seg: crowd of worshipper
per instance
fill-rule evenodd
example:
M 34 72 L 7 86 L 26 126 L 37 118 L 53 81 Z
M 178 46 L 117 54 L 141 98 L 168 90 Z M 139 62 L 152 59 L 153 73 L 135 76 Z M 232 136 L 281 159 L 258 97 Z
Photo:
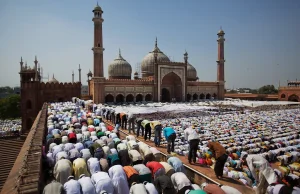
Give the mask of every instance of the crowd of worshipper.
M 242 112 L 232 111 L 225 114 L 216 114 L 186 117 L 187 113 L 176 113 L 177 119 L 170 113 L 166 113 L 143 115 L 135 115 L 129 112 L 116 112 L 114 108 L 103 106 L 97 106 L 96 114 L 101 116 L 128 131 L 135 133 L 137 137 L 141 134 L 146 142 L 149 139 L 154 142 L 156 146 L 167 146 L 167 153 L 175 151 L 178 155 L 188 155 L 189 163 L 196 162 L 202 165 L 210 165 L 214 168 L 217 178 L 222 178 L 224 175 L 231 178 L 239 180 L 245 184 L 254 188 L 257 193 L 265 193 L 268 187 L 270 193 L 276 193 L 279 187 L 285 192 L 288 190 L 298 192 L 299 187 L 300 165 L 299 160 L 300 152 L 300 109 L 288 107 L 287 109 L 267 109 L 270 111 L 244 111 Z M 273 168 L 269 167 L 272 162 Z M 216 149 L 213 145 L 217 144 Z M 277 189 L 269 189 L 275 187 Z
M 48 108 L 47 129 L 48 131 L 43 148 L 44 163 L 45 171 L 49 173 L 48 183 L 43 190 L 44 194 L 66 193 L 67 194 L 139 194 L 187 194 L 201 194 L 210 193 L 215 194 L 219 193 L 224 194 L 242 194 L 237 189 L 228 186 L 209 184 L 204 183 L 200 185 L 193 184 L 188 178 L 185 173 L 185 169 L 181 160 L 177 156 L 169 155 L 166 162 L 162 161 L 160 152 L 154 147 L 150 147 L 146 144 L 142 142 L 138 142 L 134 135 L 128 135 L 125 139 L 120 139 L 120 134 L 118 130 L 118 125 L 114 127 L 105 124 L 100 116 L 88 111 L 83 104 L 76 104 L 69 102 L 64 103 L 55 103 L 49 104 Z M 170 126 L 169 130 L 164 131 L 166 137 L 176 138 L 175 132 Z M 170 149 L 175 150 L 172 146 Z
M 16 119 L 12 120 L 0 120 L 0 137 L 17 136 L 19 136 L 22 126 L 21 125 L 21 119 Z

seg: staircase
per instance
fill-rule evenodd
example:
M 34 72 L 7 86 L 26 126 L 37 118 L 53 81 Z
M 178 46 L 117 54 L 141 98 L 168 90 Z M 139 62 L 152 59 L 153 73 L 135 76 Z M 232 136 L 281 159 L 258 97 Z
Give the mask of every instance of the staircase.
M 1 138 L 0 141 L 0 192 L 10 172 L 19 153 L 21 148 L 22 148 L 23 144 L 26 139 L 27 134 L 25 134 L 19 137 L 7 137 L 4 139 Z

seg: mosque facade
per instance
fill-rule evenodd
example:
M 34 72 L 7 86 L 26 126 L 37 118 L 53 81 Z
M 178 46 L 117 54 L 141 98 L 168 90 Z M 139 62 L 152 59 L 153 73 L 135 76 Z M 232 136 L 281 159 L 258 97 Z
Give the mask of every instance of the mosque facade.
M 202 81 L 197 75 L 197 71 L 188 61 L 188 52 L 183 53 L 183 62 L 175 62 L 170 60 L 164 52 L 160 50 L 156 39 L 154 47 L 143 59 L 141 63 L 141 75 L 136 71 L 132 79 L 132 67 L 121 54 L 120 50 L 118 57 L 109 64 L 108 73 L 108 78 L 104 77 L 103 63 L 104 47 L 103 42 L 102 25 L 104 21 L 102 8 L 97 4 L 93 11 L 94 16 L 92 20 L 94 24 L 94 44 L 92 49 L 94 58 L 93 71 L 88 73 L 88 78 L 89 94 L 95 103 L 113 103 L 136 102 L 146 101 L 163 102 L 172 102 L 170 101 L 180 102 L 203 99 L 224 99 L 224 86 L 225 82 L 224 69 L 224 50 L 225 34 L 223 30 L 218 31 L 218 46 L 217 75 L 217 80 L 213 82 Z

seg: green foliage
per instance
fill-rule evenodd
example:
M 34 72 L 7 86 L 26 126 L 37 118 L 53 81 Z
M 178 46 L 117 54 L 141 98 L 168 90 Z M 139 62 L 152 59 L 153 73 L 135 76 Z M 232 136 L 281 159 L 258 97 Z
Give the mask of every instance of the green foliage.
M 20 95 L 11 95 L 5 98 L 1 99 L 0 100 L 0 119 L 9 119 L 18 118 L 21 116 L 20 111 Z
M 261 94 L 277 94 L 278 92 L 278 90 L 273 86 L 275 85 L 267 85 L 263 86 L 258 89 L 258 93 Z

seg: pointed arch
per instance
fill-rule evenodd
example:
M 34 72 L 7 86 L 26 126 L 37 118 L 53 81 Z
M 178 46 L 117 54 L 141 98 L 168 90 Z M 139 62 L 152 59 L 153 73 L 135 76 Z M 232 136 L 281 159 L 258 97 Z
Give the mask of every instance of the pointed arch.
M 297 102 L 299 102 L 299 96 L 298 96 L 295 94 L 292 95 L 288 97 L 288 101 Z
M 206 99 L 211 99 L 211 94 L 209 93 L 207 94 L 206 95 Z
M 137 94 L 136 97 L 136 102 L 140 102 L 143 101 L 143 95 L 141 94 Z
M 191 94 L 187 94 L 187 101 L 189 102 L 192 98 Z
M 286 98 L 286 95 L 285 94 L 281 94 L 281 98 Z
M 114 102 L 114 96 L 110 94 L 109 94 L 105 96 L 105 102 L 107 103 Z
M 128 94 L 126 97 L 126 102 L 133 102 L 134 100 L 134 96 L 132 94 Z
M 213 99 L 217 99 L 217 94 L 215 92 L 213 95 Z
M 145 101 L 150 102 L 148 101 L 152 101 L 152 95 L 151 94 L 147 94 L 145 97 Z
M 193 96 L 193 100 L 198 100 L 198 95 L 195 93 Z
M 124 96 L 122 94 L 118 94 L 116 97 L 116 102 L 119 103 L 123 103 L 124 101 Z
M 199 97 L 201 99 L 205 99 L 205 94 L 201 93 Z

